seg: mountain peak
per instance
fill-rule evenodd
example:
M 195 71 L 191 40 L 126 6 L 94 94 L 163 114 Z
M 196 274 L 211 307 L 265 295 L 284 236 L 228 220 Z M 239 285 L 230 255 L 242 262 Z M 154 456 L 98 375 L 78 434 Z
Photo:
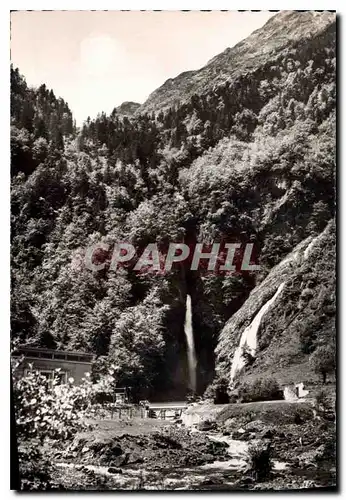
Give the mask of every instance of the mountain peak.
M 124 101 L 120 106 L 116 107 L 116 110 L 117 114 L 129 116 L 135 115 L 134 114 L 141 105 L 141 104 L 131 101 Z
M 280 52 L 286 48 L 289 44 L 306 40 L 316 36 L 328 28 L 336 19 L 336 12 L 324 11 L 320 12 L 310 11 L 282 11 L 272 17 L 260 28 L 256 30 L 245 39 L 230 48 L 226 48 L 223 52 L 215 56 L 204 66 L 198 70 L 183 72 L 176 77 L 168 79 L 162 86 L 157 89 L 148 97 L 147 101 L 138 108 L 136 114 L 163 110 L 176 104 L 185 102 L 194 94 L 203 94 L 214 87 L 257 67 L 266 62 L 268 55 Z

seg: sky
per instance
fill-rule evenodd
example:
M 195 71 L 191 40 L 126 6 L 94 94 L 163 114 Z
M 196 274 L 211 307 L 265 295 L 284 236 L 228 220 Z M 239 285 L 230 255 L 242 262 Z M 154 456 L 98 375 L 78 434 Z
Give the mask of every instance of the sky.
M 214 56 L 237 43 L 262 26 L 274 14 L 270 12 L 227 12 L 137 11 L 20 11 L 11 13 L 11 61 L 21 72 L 30 86 L 38 86 L 44 83 L 54 91 L 55 95 L 67 101 L 79 126 L 88 116 L 92 118 L 102 111 L 109 113 L 124 101 L 144 102 L 149 95 L 169 78 L 173 78 L 183 71 L 197 69 L 205 65 Z

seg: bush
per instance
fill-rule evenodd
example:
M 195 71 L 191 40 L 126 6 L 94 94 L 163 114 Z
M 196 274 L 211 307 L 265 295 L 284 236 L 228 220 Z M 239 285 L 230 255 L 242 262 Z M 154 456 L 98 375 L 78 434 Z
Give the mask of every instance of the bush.
M 250 445 L 248 449 L 248 461 L 249 471 L 253 476 L 256 481 L 263 481 L 269 477 L 273 466 L 271 456 L 272 449 L 271 448 L 271 442 L 267 443 L 262 442 Z
M 323 384 L 325 384 L 327 379 L 327 374 L 330 374 L 334 372 L 336 367 L 335 360 L 335 349 L 331 346 L 319 346 L 313 353 L 310 358 L 310 363 L 315 373 L 321 375 Z
M 83 427 L 83 417 L 90 406 L 90 395 L 92 384 L 86 380 L 81 386 L 67 385 L 58 386 L 58 375 L 53 381 L 49 381 L 42 375 L 37 372 L 32 372 L 14 382 L 14 401 L 16 420 L 16 430 L 19 439 L 26 439 L 35 438 L 42 443 L 46 438 L 55 439 L 68 439 L 73 437 L 75 433 Z
M 84 418 L 88 415 L 91 408 L 91 397 L 94 385 L 87 378 L 79 387 L 71 384 L 59 386 L 59 369 L 54 380 L 49 381 L 41 374 L 33 371 L 21 378 L 15 378 L 13 390 L 14 406 L 16 421 L 16 431 L 18 442 L 19 469 L 21 483 L 20 490 L 41 490 L 52 489 L 51 477 L 52 467 L 43 454 L 41 445 L 48 440 L 58 440 L 62 442 L 73 438 L 78 431 L 87 427 Z
M 223 377 L 222 378 L 218 378 L 214 380 L 212 384 L 205 390 L 204 397 L 207 399 L 213 399 L 214 404 L 229 404 L 228 384 L 228 380 Z
M 252 353 L 250 347 L 245 343 L 242 347 L 242 356 L 244 360 L 245 364 L 245 365 L 250 366 L 253 364 L 256 358 L 255 357 Z
M 51 487 L 52 466 L 48 460 L 44 458 L 42 451 L 31 442 L 25 444 L 25 447 L 21 447 L 18 451 L 19 467 L 21 483 L 21 489 L 26 491 L 45 490 L 50 489 Z
M 276 400 L 280 400 L 284 399 L 283 392 L 280 388 L 278 383 L 275 379 L 270 377 L 270 378 L 261 379 L 259 378 L 252 381 L 243 383 L 239 388 L 239 394 L 241 402 L 245 403 L 248 402 L 265 401 Z
M 320 416 L 327 419 L 328 420 L 334 420 L 335 416 L 335 408 L 333 408 L 333 404 L 332 400 L 325 391 L 322 390 L 317 393 L 315 400 L 316 398 L 316 409 Z

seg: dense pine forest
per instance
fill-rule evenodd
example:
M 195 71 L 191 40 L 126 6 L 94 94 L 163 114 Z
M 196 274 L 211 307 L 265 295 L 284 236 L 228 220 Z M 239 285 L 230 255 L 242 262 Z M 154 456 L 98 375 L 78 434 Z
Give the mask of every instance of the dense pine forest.
M 185 395 L 187 366 L 184 327 L 186 293 L 191 295 L 197 356 L 198 391 L 201 395 L 216 377 L 229 377 L 228 355 L 232 354 L 241 333 L 267 297 L 264 292 L 252 307 L 250 302 L 266 279 L 276 280 L 275 268 L 303 242 L 317 241 L 312 257 L 287 273 L 285 294 L 262 328 L 258 360 L 246 369 L 260 373 L 286 356 L 281 366 L 289 368 L 305 360 L 322 345 L 335 345 L 335 244 L 334 240 L 336 88 L 335 15 L 328 13 L 293 12 L 278 14 L 246 41 L 212 59 L 201 71 L 184 73 L 156 90 L 142 106 L 132 104 L 88 119 L 78 128 L 67 103 L 44 85 L 31 89 L 17 68 L 11 68 L 11 243 L 12 267 L 11 316 L 12 342 L 95 353 L 93 376 L 95 380 L 112 365 L 120 385 L 129 385 L 143 397 L 154 393 L 174 397 Z M 83 265 L 86 248 L 101 241 L 111 246 L 120 241 L 132 242 L 138 250 L 155 241 L 164 252 L 169 242 L 253 242 L 261 271 L 236 272 L 223 275 L 191 270 L 183 266 L 166 273 L 137 273 L 129 269 L 109 271 L 110 255 L 101 252 L 97 259 L 107 264 L 105 270 L 93 273 Z M 298 336 L 298 349 L 285 352 L 283 346 L 295 332 Z

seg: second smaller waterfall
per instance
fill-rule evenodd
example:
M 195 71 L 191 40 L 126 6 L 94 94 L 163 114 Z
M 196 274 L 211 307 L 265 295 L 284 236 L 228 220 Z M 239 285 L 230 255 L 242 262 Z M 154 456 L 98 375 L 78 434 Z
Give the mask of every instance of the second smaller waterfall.
M 197 361 L 195 347 L 193 330 L 192 319 L 192 310 L 191 299 L 190 295 L 187 295 L 186 300 L 186 308 L 184 329 L 187 345 L 187 357 L 188 363 L 189 383 L 190 389 L 195 392 L 197 386 L 196 375 L 196 371 Z
M 231 381 L 233 381 L 236 374 L 238 372 L 244 367 L 245 363 L 244 359 L 242 355 L 242 348 L 246 345 L 249 349 L 251 354 L 255 356 L 257 345 L 257 333 L 261 322 L 263 317 L 271 306 L 273 305 L 276 299 L 281 292 L 285 285 L 283 282 L 278 288 L 276 292 L 262 307 L 256 315 L 249 326 L 245 328 L 240 339 L 239 345 L 236 349 L 234 353 L 231 369 Z

